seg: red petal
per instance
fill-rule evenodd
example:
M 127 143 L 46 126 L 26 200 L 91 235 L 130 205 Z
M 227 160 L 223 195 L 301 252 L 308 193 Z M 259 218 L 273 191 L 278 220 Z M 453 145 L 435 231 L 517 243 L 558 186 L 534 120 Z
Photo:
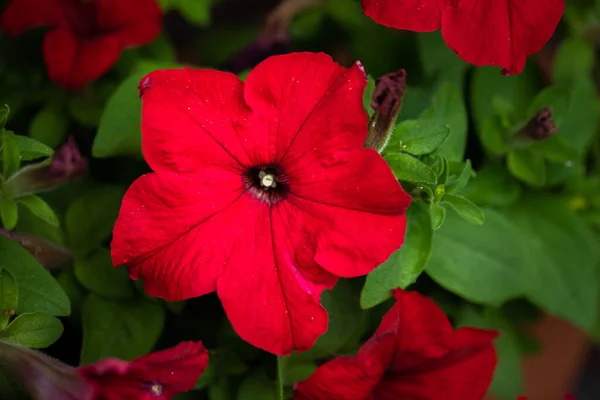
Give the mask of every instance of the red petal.
M 434 31 L 440 28 L 442 12 L 449 2 L 449 0 L 362 0 L 363 12 L 377 23 L 394 28 L 408 30 L 419 32 L 425 32 Z
M 232 249 L 227 239 L 231 231 L 236 231 L 237 222 L 226 210 L 242 194 L 241 177 L 225 171 L 206 168 L 203 172 L 192 175 L 162 174 L 152 174 L 144 175 L 133 183 L 124 197 L 120 213 L 115 225 L 111 247 L 114 265 L 128 265 L 132 279 L 143 278 L 146 292 L 152 295 L 173 301 L 198 296 L 215 290 L 215 282 Z
M 235 247 L 224 273 L 217 281 L 217 291 L 228 317 L 237 333 L 245 340 L 257 347 L 279 355 L 288 355 L 293 350 L 303 351 L 312 347 L 316 338 L 327 330 L 327 315 L 319 301 L 323 285 L 313 283 L 304 277 L 299 270 L 302 266 L 295 266 L 286 242 L 287 232 L 277 220 L 280 216 L 273 216 L 270 207 L 246 194 L 240 201 L 241 205 L 237 220 L 245 222 L 238 228 L 244 232 L 243 240 L 232 241 L 230 246 Z
M 367 117 L 362 104 L 362 92 L 366 84 L 364 72 L 356 66 L 350 69 L 342 68 L 327 55 L 320 53 L 293 53 L 287 55 L 271 57 L 257 66 L 247 77 L 245 91 L 245 98 L 248 105 L 253 111 L 252 125 L 258 127 L 255 131 L 259 141 L 256 145 L 259 149 L 262 159 L 259 163 L 279 162 L 283 157 L 286 168 L 294 165 L 296 160 L 310 150 L 322 155 L 322 147 L 327 153 L 333 150 L 352 149 L 361 147 L 365 139 L 367 131 Z
M 98 78 L 110 69 L 119 57 L 121 51 L 118 38 L 111 36 L 105 36 L 81 42 L 68 30 L 58 28 L 46 33 L 44 40 L 44 54 L 49 76 L 63 87 L 70 89 L 80 88 L 88 82 Z
M 162 14 L 160 8 L 155 0 L 130 0 L 126 1 L 118 0 L 95 0 L 97 12 L 97 21 L 100 28 L 105 31 L 113 33 L 119 37 L 122 47 L 127 47 L 141 45 L 151 41 L 159 35 L 162 29 Z
M 64 20 L 61 6 L 54 0 L 12 0 L 5 9 L 0 19 L 0 25 L 6 34 L 10 36 L 15 36 L 20 34 L 27 30 L 42 26 L 55 26 L 60 24 Z
M 366 274 L 383 262 L 403 244 L 406 225 L 404 213 L 410 203 L 410 196 L 404 192 L 386 163 L 373 149 L 362 149 L 351 152 L 339 153 L 329 160 L 327 165 L 319 165 L 319 160 L 314 160 L 313 167 L 306 170 L 302 175 L 290 177 L 291 196 L 289 201 L 317 220 L 313 234 L 317 239 L 317 250 L 315 259 L 318 264 L 335 275 L 346 277 L 352 277 Z
M 452 49 L 463 59 L 478 66 L 486 65 L 501 66 L 507 69 L 509 73 L 516 74 L 523 70 L 527 56 L 540 50 L 551 37 L 562 16 L 564 9 L 564 0 L 513 0 L 495 1 L 459 0 L 444 11 L 442 19 L 442 34 L 448 46 Z
M 193 172 L 201 170 L 207 166 L 214 165 L 234 171 L 240 172 L 250 165 L 248 157 L 241 145 L 242 139 L 239 132 L 245 132 L 246 126 L 235 121 L 243 121 L 249 112 L 243 100 L 243 83 L 233 74 L 209 70 L 195 70 L 187 68 L 183 70 L 164 70 L 153 72 L 141 80 L 144 82 L 142 116 L 142 145 L 146 161 L 154 171 Z

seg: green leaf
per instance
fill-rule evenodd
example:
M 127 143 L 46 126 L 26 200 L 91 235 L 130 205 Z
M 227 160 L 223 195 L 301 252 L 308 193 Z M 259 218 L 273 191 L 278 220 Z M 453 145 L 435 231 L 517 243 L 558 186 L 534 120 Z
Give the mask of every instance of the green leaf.
M 559 128 L 568 111 L 571 93 L 571 86 L 553 85 L 542 90 L 533 100 L 528 109 L 527 115 L 528 119 L 533 118 L 538 111 L 545 107 L 552 107 L 552 119 Z
M 590 330 L 594 324 L 598 307 L 599 278 L 597 266 L 600 260 L 600 255 L 597 249 L 597 240 L 584 222 L 572 213 L 565 202 L 560 199 L 549 196 L 527 196 L 510 209 L 510 217 L 518 226 L 520 243 L 524 250 L 525 269 L 521 273 L 529 271 L 527 297 L 532 302 L 548 312 L 571 321 L 583 329 Z M 502 246 L 505 250 L 510 247 Z
M 443 203 L 447 204 L 459 214 L 463 218 L 467 221 L 471 223 L 480 225 L 484 223 L 484 215 L 480 208 L 478 207 L 472 202 L 466 198 L 461 196 L 450 194 L 445 194 L 443 198 Z
M 384 158 L 394 173 L 397 179 L 404 181 L 429 184 L 434 184 L 437 182 L 437 178 L 432 169 L 422 162 L 415 158 L 407 154 L 399 153 L 387 154 Z
M 557 51 L 554 63 L 553 80 L 559 82 L 569 83 L 577 79 L 581 76 L 589 76 L 593 70 L 595 60 L 594 51 L 592 44 L 585 40 L 577 38 L 566 38 L 560 45 Z
M 413 203 L 406 213 L 407 221 L 407 226 L 404 243 L 400 249 L 391 255 L 389 259 L 378 267 L 367 276 L 360 298 L 360 304 L 363 309 L 374 307 L 391 297 L 391 290 L 399 287 L 404 289 L 414 282 L 426 267 L 433 244 L 433 230 L 429 213 L 421 204 Z
M 49 148 L 55 148 L 62 142 L 66 136 L 68 127 L 68 121 L 65 115 L 56 107 L 51 105 L 43 108 L 34 116 L 29 125 L 29 136 L 37 141 L 42 143 Z
M 0 130 L 0 134 L 2 135 L 2 147 L 3 169 L 3 176 L 5 180 L 17 172 L 20 166 L 20 155 L 18 146 L 16 141 L 15 136 L 11 131 Z
M 430 210 L 430 214 L 432 229 L 435 231 L 439 229 L 442 225 L 445 219 L 446 215 L 446 208 L 441 205 L 435 203 L 431 203 Z
M 127 269 L 123 267 L 114 268 L 109 250 L 104 248 L 100 248 L 87 258 L 82 258 L 76 259 L 74 266 L 75 275 L 81 284 L 89 290 L 104 297 L 114 299 L 119 299 L 128 298 L 133 296 L 133 290 L 131 282 L 128 277 Z
M 8 105 L 2 105 L 4 106 L 0 106 L 0 129 L 2 129 L 4 128 L 10 112 Z
M 316 35 L 321 28 L 327 16 L 324 7 L 318 7 L 312 7 L 297 13 L 294 18 L 289 27 L 289 33 L 292 38 L 297 39 L 309 39 Z M 372 109 L 368 114 L 372 114 Z
M 82 254 L 94 249 L 100 245 L 110 237 L 115 222 L 117 217 L 124 192 L 123 188 L 115 186 L 104 186 L 92 190 L 85 193 L 76 199 L 69 207 L 66 212 L 65 219 L 65 230 L 71 247 L 77 250 Z
M 571 93 L 568 110 L 558 127 L 560 136 L 574 149 L 580 154 L 584 154 L 593 140 L 598 128 L 598 124 L 600 116 L 600 102 L 597 97 L 594 80 L 587 76 L 581 76 L 570 85 Z
M 15 311 L 18 307 L 18 288 L 15 281 L 10 272 L 5 269 L 0 268 L 0 331 L 6 327 L 10 318 L 16 311 Z
M 474 174 L 471 164 L 470 160 L 466 160 L 464 163 L 456 162 L 449 162 L 448 167 L 449 176 L 446 183 L 446 188 L 445 188 L 448 193 L 457 193 L 464 189 Z
M 522 272 L 526 269 L 519 231 L 505 215 L 491 209 L 485 209 L 486 223 L 482 225 L 471 224 L 456 214 L 448 212 L 444 225 L 436 232 L 432 253 L 426 271 L 437 283 L 452 292 L 472 302 L 486 304 L 497 305 L 522 295 L 527 287 L 527 276 Z
M 531 147 L 531 151 L 538 153 L 547 160 L 560 163 L 573 162 L 577 161 L 579 158 L 578 152 L 574 149 L 560 136 L 552 136 L 544 140 L 538 142 L 534 142 Z
M 372 97 L 376 84 L 375 86 L 375 81 L 373 77 L 369 75 L 367 75 L 367 79 L 368 81 L 363 94 L 363 104 L 365 109 L 369 115 L 371 118 L 374 112 L 373 108 L 371 106 Z
M 450 135 L 450 130 L 448 126 L 434 120 L 405 120 L 395 126 L 391 142 L 386 148 L 386 153 L 405 152 L 414 155 L 423 155 L 432 153 L 438 149 L 447 140 Z
M 438 150 L 437 154 L 445 156 L 450 160 L 455 161 L 462 161 L 463 159 L 466 146 L 467 130 L 467 112 L 461 90 L 455 84 L 448 82 L 443 82 L 439 87 L 432 99 L 432 105 L 422 113 L 419 119 L 424 119 L 438 122 L 449 127 L 451 134 Z
M 469 65 L 459 58 L 445 43 L 440 32 L 427 32 L 420 33 L 416 37 L 418 45 L 421 65 L 426 75 L 430 78 L 445 79 L 455 84 L 459 87 L 462 87 L 464 73 Z
M 511 176 L 501 165 L 493 164 L 487 164 L 477 172 L 476 176 L 471 180 L 462 192 L 463 195 L 479 205 L 504 206 L 509 205 L 517 201 L 521 194 L 521 187 L 518 181 Z
M 314 373 L 317 368 L 317 366 L 314 360 L 309 360 L 301 359 L 302 355 L 297 353 L 295 353 L 290 356 L 284 357 L 280 359 L 282 364 L 283 378 L 283 382 L 284 386 L 292 386 L 294 383 L 303 381 L 309 378 Z
M 0 195 L 0 219 L 5 229 L 10 231 L 14 229 L 18 221 L 18 209 L 16 201 L 2 197 Z
M 507 166 L 512 175 L 533 186 L 540 186 L 544 184 L 546 179 L 546 170 L 544 160 L 540 154 L 527 149 L 520 149 L 509 152 L 507 158 Z
M 516 331 L 514 327 L 499 311 L 489 308 L 484 309 L 483 313 L 477 313 L 472 306 L 467 306 L 462 311 L 458 317 L 457 327 L 465 326 L 489 329 L 500 330 L 500 335 L 495 339 L 494 344 L 497 354 L 498 361 L 496 367 L 490 389 L 494 394 L 505 400 L 513 400 L 523 393 L 523 379 L 521 363 L 519 332 Z
M 59 222 L 58 218 L 55 213 L 52 209 L 44 200 L 37 196 L 33 195 L 23 196 L 24 197 L 17 198 L 18 203 L 24 206 L 28 209 L 36 216 L 40 218 L 48 223 L 53 226 L 59 226 Z
M 27 161 L 42 157 L 47 157 L 51 156 L 54 152 L 53 150 L 44 144 L 36 140 L 23 136 L 17 135 L 13 135 L 13 138 L 19 150 L 20 154 L 20 160 Z
M 494 154 L 503 154 L 508 151 L 508 130 L 503 126 L 498 116 L 492 115 L 483 120 L 479 133 L 480 139 L 485 149 Z
M 323 335 L 319 337 L 310 352 L 316 358 L 320 358 L 332 355 L 349 343 L 360 338 L 365 328 L 365 322 L 367 314 L 361 310 L 358 299 L 347 280 L 339 280 L 333 290 L 324 292 L 321 299 L 323 305 L 327 310 L 329 317 L 329 326 L 327 331 Z
M 63 324 L 56 318 L 47 314 L 37 313 L 26 313 L 18 316 L 12 321 L 4 331 L 0 331 L 0 337 L 26 346 L 32 348 L 46 348 L 59 339 L 63 331 Z
M 70 314 L 70 304 L 68 298 L 62 289 L 46 269 L 41 266 L 31 254 L 10 239 L 0 236 L 0 267 L 10 272 L 18 286 L 19 290 L 18 313 L 29 313 L 38 312 L 55 316 L 66 316 Z
M 107 357 L 114 357 L 126 360 L 134 359 L 150 352 L 156 343 L 164 327 L 165 311 L 162 305 L 140 298 L 123 301 L 115 301 L 106 299 L 94 294 L 90 294 L 84 303 L 82 311 L 83 333 L 83 344 L 81 354 L 81 363 L 92 363 Z
M 210 21 L 211 12 L 210 13 L 213 0 L 161 0 L 164 9 L 177 9 L 187 21 L 196 25 L 202 26 L 207 25 Z
M 264 373 L 256 373 L 247 377 L 242 383 L 239 389 L 237 397 L 238 400 L 276 400 L 278 399 L 275 382 L 269 380 Z
M 365 23 L 364 15 L 359 3 L 353 0 L 325 0 L 325 8 L 331 18 L 343 27 L 352 32 L 363 27 Z

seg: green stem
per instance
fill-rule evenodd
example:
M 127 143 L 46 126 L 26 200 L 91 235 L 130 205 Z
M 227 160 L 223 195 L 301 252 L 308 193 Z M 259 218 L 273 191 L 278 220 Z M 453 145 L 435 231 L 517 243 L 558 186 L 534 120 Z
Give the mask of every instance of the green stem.
M 277 387 L 278 397 L 276 397 L 280 400 L 284 400 L 284 395 L 283 374 L 283 357 L 277 357 Z

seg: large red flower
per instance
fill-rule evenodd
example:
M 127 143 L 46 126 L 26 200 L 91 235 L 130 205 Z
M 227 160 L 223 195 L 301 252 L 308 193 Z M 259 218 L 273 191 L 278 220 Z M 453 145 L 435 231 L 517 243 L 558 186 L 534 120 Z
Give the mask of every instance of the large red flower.
M 233 327 L 241 337 L 257 347 L 279 354 L 308 349 L 327 328 L 327 314 L 320 304 L 321 291 L 334 285 L 338 276 L 351 277 L 367 274 L 402 245 L 405 229 L 405 211 L 410 201 L 385 162 L 375 150 L 362 148 L 367 132 L 367 117 L 361 100 L 367 79 L 359 63 L 349 69 L 342 68 L 325 54 L 295 53 L 266 59 L 249 74 L 245 84 L 233 74 L 210 70 L 166 70 L 153 72 L 142 80 L 142 144 L 145 157 L 154 172 L 137 179 L 124 197 L 111 244 L 114 265 L 128 265 L 132 279 L 142 278 L 148 294 L 174 301 L 199 296 L 216 290 Z
M 488 65 L 505 67 L 504 73 L 516 74 L 522 72 L 527 57 L 540 50 L 553 34 L 563 14 L 565 0 L 362 0 L 364 13 L 376 22 L 392 28 L 424 32 L 441 29 L 446 44 L 464 60 L 477 66 Z
M 50 27 L 44 38 L 44 56 L 49 76 L 63 87 L 73 89 L 81 87 L 87 83 L 100 77 L 116 62 L 124 48 L 141 45 L 151 41 L 159 34 L 162 28 L 162 15 L 156 0 L 12 0 L 5 10 L 0 20 L 0 26 L 9 36 L 16 36 L 27 30 L 42 26 Z
M 77 372 L 93 389 L 93 400 L 168 400 L 180 393 L 189 391 L 194 387 L 198 378 L 202 375 L 208 364 L 208 353 L 200 342 L 183 342 L 175 347 L 149 354 L 130 362 L 126 362 L 115 359 L 109 359 L 93 364 L 77 368 Z
M 356 356 L 340 357 L 319 367 L 309 379 L 297 385 L 294 400 L 441 400 L 482 400 L 490 383 L 496 364 L 496 354 L 492 344 L 497 332 L 471 328 L 462 328 L 455 331 L 440 308 L 431 300 L 415 292 L 396 290 L 394 294 L 397 302 L 383 318 L 380 326 L 374 336 L 363 345 Z

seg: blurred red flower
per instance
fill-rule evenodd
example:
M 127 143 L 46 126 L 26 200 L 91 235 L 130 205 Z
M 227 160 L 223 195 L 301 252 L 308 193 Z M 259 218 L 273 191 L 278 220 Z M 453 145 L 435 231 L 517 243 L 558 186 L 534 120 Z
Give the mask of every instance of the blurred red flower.
M 551 37 L 563 14 L 565 0 L 508 0 L 492 1 L 470 0 L 361 0 L 364 13 L 378 23 L 389 27 L 420 32 L 427 32 L 441 29 L 446 44 L 465 61 L 480 66 L 487 65 L 504 67 L 503 74 L 516 74 L 522 71 L 528 56 L 540 50 Z
M 148 43 L 158 36 L 162 28 L 162 14 L 156 0 L 12 0 L 6 8 L 0 18 L 0 25 L 8 36 L 17 36 L 27 30 L 43 26 L 50 27 L 44 38 L 43 49 L 49 77 L 65 88 L 76 89 L 100 77 L 117 61 L 123 49 Z
M 129 266 L 132 279 L 142 278 L 148 294 L 172 301 L 200 296 L 216 290 L 233 327 L 242 338 L 257 347 L 279 355 L 308 349 L 327 328 L 327 314 L 319 302 L 322 290 L 333 287 L 338 276 L 353 277 L 366 274 L 388 258 L 403 242 L 406 221 L 404 213 L 410 202 L 385 161 L 375 150 L 363 148 L 368 123 L 362 100 L 366 79 L 361 65 L 343 69 L 325 54 L 294 53 L 268 58 L 249 73 L 245 84 L 234 74 L 209 70 L 164 70 L 151 73 L 141 81 L 142 109 L 142 146 L 146 160 L 155 173 L 144 175 L 134 182 L 126 194 L 114 230 L 112 246 L 113 264 Z
M 490 384 L 497 361 L 493 341 L 497 332 L 472 328 L 461 328 L 455 331 L 440 308 L 432 300 L 415 292 L 405 292 L 398 289 L 394 293 L 397 302 L 383 318 L 377 331 L 361 348 L 356 356 L 340 357 L 319 367 L 314 374 L 305 381 L 297 384 L 293 400 L 364 400 L 368 399 L 389 400 L 405 399 L 416 400 L 481 400 Z
M 77 373 L 94 389 L 92 399 L 105 400 L 168 400 L 180 393 L 191 390 L 208 365 L 208 354 L 201 342 L 183 342 L 174 347 L 153 353 L 129 362 L 113 359 L 104 360 L 97 363 L 77 368 Z

